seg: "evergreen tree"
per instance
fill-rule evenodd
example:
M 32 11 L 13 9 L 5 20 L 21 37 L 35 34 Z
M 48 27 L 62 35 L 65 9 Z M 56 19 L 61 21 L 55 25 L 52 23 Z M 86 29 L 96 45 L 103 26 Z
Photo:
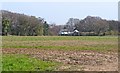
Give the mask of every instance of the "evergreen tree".
M 43 25 L 43 35 L 45 36 L 49 34 L 48 29 L 49 31 L 49 26 L 46 21 L 45 21 Z
M 3 19 L 2 22 L 2 29 L 3 35 L 7 35 L 6 36 L 9 34 L 9 30 L 10 22 L 8 19 Z

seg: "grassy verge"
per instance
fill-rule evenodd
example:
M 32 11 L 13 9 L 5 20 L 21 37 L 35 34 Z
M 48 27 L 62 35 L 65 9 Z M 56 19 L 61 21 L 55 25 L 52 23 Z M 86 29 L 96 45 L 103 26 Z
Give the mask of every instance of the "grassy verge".
M 116 36 L 3 36 L 2 39 L 4 41 L 44 41 L 53 40 L 57 41 L 62 40 L 85 40 L 89 41 L 87 40 L 92 41 L 104 41 L 102 40 L 106 41 L 104 40 L 110 41 L 112 38 L 113 41 L 117 40 L 118 37 Z
M 3 56 L 3 71 L 48 71 L 55 70 L 55 67 L 60 64 L 58 64 L 58 63 L 46 61 L 42 61 L 34 58 L 29 58 L 28 56 L 24 55 L 17 54 L 19 55 L 15 54 L 14 55 L 10 54 L 6 54 L 4 55 Z

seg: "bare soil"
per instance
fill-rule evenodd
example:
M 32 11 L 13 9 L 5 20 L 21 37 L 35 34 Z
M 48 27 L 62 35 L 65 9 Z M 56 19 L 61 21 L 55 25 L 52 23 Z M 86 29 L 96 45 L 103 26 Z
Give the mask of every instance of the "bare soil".
M 103 53 L 95 51 L 72 51 L 74 50 L 70 51 L 57 50 L 53 50 L 37 49 L 33 49 L 23 48 L 25 49 L 21 48 L 17 49 L 12 48 L 14 49 L 10 48 L 6 48 L 2 49 L 3 54 L 25 54 L 31 57 L 43 60 L 44 61 L 53 61 L 63 63 L 57 68 L 56 69 L 56 70 L 63 71 L 77 71 L 75 70 L 79 71 L 83 70 L 84 71 L 118 71 L 118 54 L 114 52 L 113 53 L 111 52 L 107 53 Z

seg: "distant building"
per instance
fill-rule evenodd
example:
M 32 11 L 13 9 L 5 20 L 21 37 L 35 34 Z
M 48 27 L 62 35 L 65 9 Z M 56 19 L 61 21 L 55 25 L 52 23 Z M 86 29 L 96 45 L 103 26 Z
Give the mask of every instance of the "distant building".
M 73 32 L 73 35 L 76 36 L 80 35 L 79 31 L 75 29 Z
M 70 31 L 67 29 L 61 29 L 59 33 L 60 36 L 78 36 L 79 35 L 79 31 L 75 29 L 76 30 Z

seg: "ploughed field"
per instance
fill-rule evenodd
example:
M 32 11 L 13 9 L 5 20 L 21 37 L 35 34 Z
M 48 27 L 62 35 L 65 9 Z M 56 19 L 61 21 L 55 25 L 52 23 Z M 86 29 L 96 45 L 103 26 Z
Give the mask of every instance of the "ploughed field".
M 118 69 L 118 37 L 116 36 L 3 36 L 2 38 L 2 42 L 3 62 L 3 68 L 1 68 L 5 71 L 117 71 Z

